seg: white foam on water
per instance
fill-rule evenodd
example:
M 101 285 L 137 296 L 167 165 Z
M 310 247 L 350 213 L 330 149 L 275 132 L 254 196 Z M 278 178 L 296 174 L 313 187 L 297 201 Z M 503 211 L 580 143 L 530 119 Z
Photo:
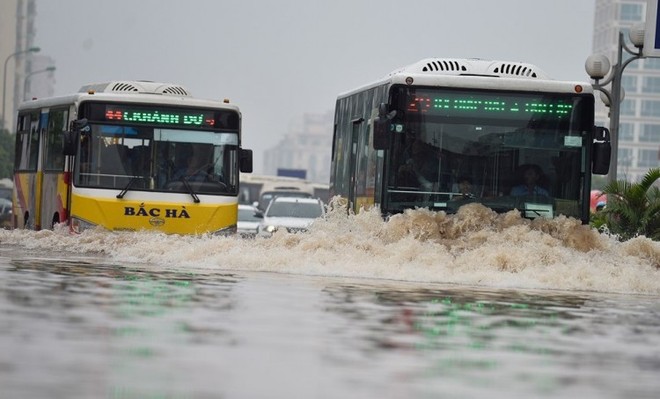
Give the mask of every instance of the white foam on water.
M 190 236 L 168 235 L 150 232 L 110 232 L 102 230 L 91 230 L 79 235 L 70 234 L 67 228 L 57 228 L 53 231 L 0 230 L 0 244 L 18 246 L 32 251 L 61 252 L 67 254 L 100 254 L 115 262 L 138 263 L 154 268 L 202 273 L 212 270 L 223 271 L 258 271 L 340 277 L 389 279 L 403 281 L 441 283 L 495 287 L 626 293 L 660 295 L 660 243 L 641 236 L 623 243 L 569 218 L 526 220 L 516 211 L 500 215 L 478 204 L 463 206 L 455 216 L 423 209 L 409 211 L 384 220 L 376 210 L 348 215 L 345 209 L 334 204 L 326 219 L 317 221 L 308 233 L 294 235 L 279 230 L 272 238 L 245 239 L 237 237 Z

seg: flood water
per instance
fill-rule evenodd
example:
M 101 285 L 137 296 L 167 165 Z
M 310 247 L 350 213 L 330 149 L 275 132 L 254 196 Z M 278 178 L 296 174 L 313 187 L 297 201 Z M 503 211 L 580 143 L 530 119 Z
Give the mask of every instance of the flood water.
M 416 210 L 384 221 L 374 212 L 347 217 L 344 212 L 333 212 L 306 234 L 277 233 L 270 239 L 168 236 L 163 234 L 92 231 L 76 236 L 61 228 L 54 231 L 0 231 L 0 398 L 522 398 L 657 398 L 660 380 L 660 244 L 641 237 L 622 243 L 569 219 L 530 222 L 513 213 L 498 216 L 479 206 L 464 207 L 456 217 Z

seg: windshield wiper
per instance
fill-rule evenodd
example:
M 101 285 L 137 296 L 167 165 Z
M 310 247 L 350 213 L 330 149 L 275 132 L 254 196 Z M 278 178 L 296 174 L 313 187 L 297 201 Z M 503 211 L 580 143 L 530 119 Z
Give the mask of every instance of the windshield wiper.
M 133 184 L 138 180 L 142 179 L 142 177 L 132 177 L 124 188 L 116 197 L 116 198 L 121 199 L 123 198 Z
M 551 212 L 551 210 L 539 209 L 525 209 L 525 212 L 532 212 L 536 214 L 538 216 L 544 216 L 541 212 L 547 213 Z
M 190 185 L 186 178 L 187 177 L 182 177 L 181 180 L 186 188 L 189 192 L 193 199 L 195 203 L 199 203 L 200 201 L 199 197 L 196 194 Z

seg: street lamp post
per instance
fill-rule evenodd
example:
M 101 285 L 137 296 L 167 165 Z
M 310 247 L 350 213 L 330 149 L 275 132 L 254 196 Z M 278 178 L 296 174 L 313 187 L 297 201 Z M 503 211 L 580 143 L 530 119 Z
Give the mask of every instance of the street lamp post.
M 40 51 L 40 47 L 31 47 L 26 50 L 17 51 L 11 54 L 6 58 L 4 62 L 3 79 L 3 87 L 2 106 L 0 120 L 2 124 L 3 129 L 4 128 L 5 122 L 5 109 L 6 89 L 6 85 L 7 65 L 10 59 L 15 56 L 22 54 L 29 53 L 35 53 Z
M 56 71 L 56 67 L 54 66 L 47 67 L 47 68 L 31 72 L 27 74 L 24 80 L 23 93 L 23 101 L 27 100 L 26 93 L 27 95 L 28 82 L 29 78 L 34 75 L 40 73 Z
M 619 32 L 617 55 L 616 64 L 613 64 L 610 75 L 610 61 L 603 55 L 592 55 L 588 57 L 585 66 L 586 71 L 594 82 L 593 87 L 604 94 L 603 101 L 609 108 L 611 146 L 610 171 L 608 175 L 608 181 L 613 182 L 617 180 L 619 132 L 620 107 L 623 100 L 623 88 L 621 87 L 623 71 L 631 62 L 643 58 L 645 58 L 642 53 L 644 38 L 644 24 L 639 24 L 632 27 L 629 32 L 629 39 L 638 51 L 631 50 L 625 42 L 623 32 Z M 623 50 L 630 54 L 630 58 L 623 60 Z M 609 89 L 605 86 L 611 85 Z

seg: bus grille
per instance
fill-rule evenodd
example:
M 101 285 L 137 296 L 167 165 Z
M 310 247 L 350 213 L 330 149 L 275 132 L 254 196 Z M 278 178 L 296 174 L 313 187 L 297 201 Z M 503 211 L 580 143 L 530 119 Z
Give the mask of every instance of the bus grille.
M 112 86 L 111 91 L 116 92 L 127 92 L 125 91 L 135 92 L 139 91 L 138 88 L 133 85 L 129 83 L 122 82 L 118 82 Z
M 497 64 L 493 70 L 494 73 L 500 75 L 506 75 L 519 77 L 536 78 L 538 77 L 537 73 L 533 69 L 528 66 L 523 64 L 513 63 L 501 63 Z
M 186 91 L 186 89 L 180 86 L 170 86 L 163 89 L 163 94 L 170 94 L 186 96 L 190 94 Z
M 461 64 L 457 61 L 453 60 L 434 60 L 427 63 L 422 69 L 423 72 L 434 71 L 467 71 L 467 67 L 463 64 Z

